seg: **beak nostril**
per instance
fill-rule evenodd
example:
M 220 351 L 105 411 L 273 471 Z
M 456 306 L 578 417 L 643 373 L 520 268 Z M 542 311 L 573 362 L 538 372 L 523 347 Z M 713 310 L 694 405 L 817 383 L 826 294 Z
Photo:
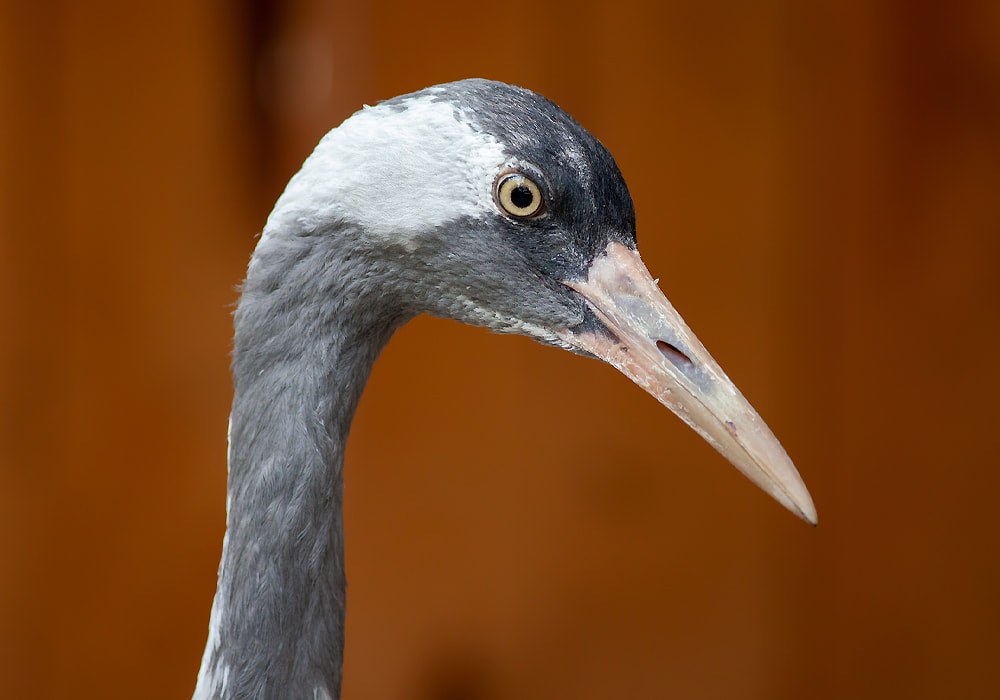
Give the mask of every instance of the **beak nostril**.
M 686 372 L 693 367 L 693 362 L 689 357 L 674 346 L 667 342 L 662 340 L 657 340 L 656 345 L 662 354 L 673 364 L 681 370 Z

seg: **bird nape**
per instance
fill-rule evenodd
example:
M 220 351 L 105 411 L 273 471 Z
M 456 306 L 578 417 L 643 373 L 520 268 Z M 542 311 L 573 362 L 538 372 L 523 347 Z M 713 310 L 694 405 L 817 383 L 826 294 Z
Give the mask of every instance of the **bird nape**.
M 475 79 L 436 86 L 362 109 L 322 139 L 275 204 L 252 256 L 236 313 L 233 358 L 234 397 L 230 419 L 227 524 L 209 632 L 194 698 L 338 698 L 340 694 L 345 602 L 341 503 L 344 446 L 355 409 L 374 361 L 397 327 L 423 312 L 501 331 L 528 335 L 543 343 L 607 361 L 668 407 L 756 484 L 801 518 L 815 524 L 816 512 L 806 488 L 778 441 L 661 293 L 637 254 L 633 203 L 621 174 L 609 151 L 559 107 L 533 92 L 501 83 Z

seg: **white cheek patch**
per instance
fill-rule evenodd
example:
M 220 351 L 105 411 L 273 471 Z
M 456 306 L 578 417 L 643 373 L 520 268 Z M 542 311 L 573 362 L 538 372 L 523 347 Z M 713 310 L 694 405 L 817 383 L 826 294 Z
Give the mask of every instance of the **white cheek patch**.
M 404 244 L 416 234 L 464 217 L 481 217 L 495 210 L 492 193 L 494 179 L 507 158 L 501 144 L 491 136 L 474 130 L 470 124 L 460 119 L 452 102 L 435 101 L 433 91 L 401 102 L 364 109 L 327 134 L 288 185 L 268 219 L 264 234 L 295 224 L 311 227 L 338 220 L 359 225 L 367 234 L 384 239 L 397 239 Z

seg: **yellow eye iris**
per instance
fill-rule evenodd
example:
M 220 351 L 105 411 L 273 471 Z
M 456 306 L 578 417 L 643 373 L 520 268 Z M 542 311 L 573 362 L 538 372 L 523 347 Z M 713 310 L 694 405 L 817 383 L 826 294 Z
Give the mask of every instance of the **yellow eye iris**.
M 501 175 L 495 186 L 495 198 L 500 207 L 511 216 L 519 218 L 526 218 L 538 215 L 544 210 L 544 201 L 539 186 L 532 180 L 520 173 L 513 172 Z

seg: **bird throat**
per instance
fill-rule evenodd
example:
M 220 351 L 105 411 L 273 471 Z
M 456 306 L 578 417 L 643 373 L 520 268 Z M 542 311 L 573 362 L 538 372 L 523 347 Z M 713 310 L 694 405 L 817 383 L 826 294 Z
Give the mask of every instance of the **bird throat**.
M 343 451 L 353 414 L 375 359 L 403 319 L 368 302 L 355 304 L 348 276 L 331 273 L 329 255 L 314 264 L 326 266 L 324 275 L 302 273 L 303 256 L 280 255 L 255 269 L 272 271 L 288 257 L 284 275 L 257 275 L 252 261 L 235 319 L 233 371 L 235 389 L 230 428 L 227 527 L 209 636 L 194 698 L 339 698 L 344 638 L 345 589 L 342 511 Z M 341 289 L 295 289 L 296 280 L 340 279 Z M 275 245 L 260 246 L 254 257 L 274 254 Z M 325 302 L 305 304 L 305 299 Z

